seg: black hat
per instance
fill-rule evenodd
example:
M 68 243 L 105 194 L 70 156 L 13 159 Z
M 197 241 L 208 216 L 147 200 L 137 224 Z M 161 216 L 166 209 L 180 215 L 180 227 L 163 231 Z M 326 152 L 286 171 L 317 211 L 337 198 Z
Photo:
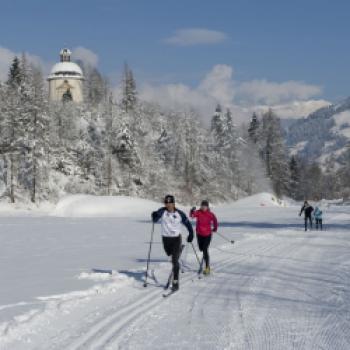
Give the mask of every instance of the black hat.
M 166 195 L 164 199 L 164 203 L 166 204 L 169 203 L 173 203 L 174 205 L 175 201 L 175 197 L 172 195 Z
M 208 200 L 204 200 L 201 202 L 201 206 L 204 206 L 209 207 L 209 203 Z

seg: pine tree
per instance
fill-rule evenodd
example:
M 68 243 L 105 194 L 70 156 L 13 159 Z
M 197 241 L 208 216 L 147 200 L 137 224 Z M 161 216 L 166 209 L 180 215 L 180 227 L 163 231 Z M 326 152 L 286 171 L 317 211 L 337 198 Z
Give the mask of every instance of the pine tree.
M 159 156 L 161 160 L 166 164 L 164 165 L 173 165 L 174 159 L 174 155 L 175 141 L 173 136 L 168 133 L 164 126 L 161 129 L 161 130 L 159 138 L 157 138 L 155 146 L 155 150 Z
M 105 104 L 103 114 L 103 131 L 104 129 L 103 148 L 102 152 L 103 154 L 103 167 L 102 165 L 103 172 L 102 179 L 101 183 L 103 183 L 106 190 L 107 195 L 111 195 L 113 192 L 112 188 L 115 182 L 118 188 L 120 185 L 114 174 L 113 157 L 113 151 L 114 139 L 117 132 L 115 120 L 119 119 L 115 112 L 115 105 L 113 101 L 112 95 L 110 94 Z
M 22 72 L 20 66 L 20 61 L 18 57 L 16 55 L 13 60 L 12 64 L 10 68 L 7 83 L 8 85 L 15 89 L 19 87 L 22 81 L 23 75 L 22 77 Z
M 218 168 L 218 174 L 219 178 L 227 178 L 230 180 L 226 184 L 225 193 L 233 193 L 235 198 L 237 195 L 237 189 L 240 185 L 241 177 L 241 169 L 238 162 L 239 146 L 239 136 L 233 121 L 231 111 L 228 109 L 224 114 L 220 105 L 217 105 L 214 116 L 212 117 L 211 130 L 211 137 L 213 141 L 213 149 L 215 152 L 215 156 L 217 164 L 214 166 Z
M 249 136 L 250 138 L 253 142 L 255 145 L 258 141 L 258 130 L 260 125 L 260 121 L 259 121 L 257 116 L 255 112 L 254 111 L 248 130 Z
M 123 120 L 118 129 L 115 129 L 113 137 L 112 148 L 112 154 L 115 155 L 119 166 L 120 178 L 119 184 L 123 194 L 133 195 L 137 195 L 138 188 L 142 183 L 141 176 L 142 178 L 142 166 L 138 151 L 138 146 L 136 141 L 130 130 L 129 125 Z
M 21 148 L 19 144 L 20 136 L 26 131 L 22 129 L 23 105 L 22 106 L 23 99 L 22 93 L 23 73 L 21 67 L 21 63 L 18 57 L 15 57 L 11 65 L 5 90 L 6 99 L 3 105 L 4 121 L 2 126 L 4 130 L 1 148 L 1 153 L 3 153 L 5 157 L 6 177 L 6 182 L 10 199 L 13 204 L 15 201 L 15 190 L 17 185 L 18 167 L 20 162 Z
M 286 194 L 288 194 L 289 190 L 290 182 L 289 167 L 287 159 L 287 153 L 283 137 L 282 128 L 280 122 L 271 109 L 263 115 L 262 126 L 262 146 L 261 153 L 266 165 L 267 176 L 271 179 L 275 193 L 279 196 Z
M 32 181 L 31 186 L 31 201 L 36 202 L 37 197 L 47 198 L 48 192 L 48 163 L 49 141 L 49 120 L 46 100 L 44 96 L 45 93 L 43 83 L 43 79 L 41 71 L 35 67 L 31 67 L 31 83 L 32 87 L 31 104 L 31 115 L 28 133 L 29 133 L 29 139 L 30 159 L 31 177 Z
M 323 174 L 321 169 L 318 163 L 314 162 L 310 166 L 308 170 L 308 175 L 310 190 L 310 197 L 315 200 L 320 200 L 324 198 L 323 187 Z
M 102 102 L 104 98 L 108 98 L 108 91 L 107 82 L 105 78 L 101 74 L 98 69 L 94 67 L 94 68 L 89 67 L 84 70 L 84 74 L 86 78 L 85 87 L 85 95 L 86 95 L 85 99 L 87 103 L 95 107 Z
M 298 200 L 302 199 L 302 196 L 300 196 L 300 191 L 301 173 L 299 163 L 296 157 L 292 156 L 290 160 L 289 167 L 291 180 L 290 181 L 290 196 L 294 199 Z
M 222 109 L 220 104 L 216 105 L 216 109 L 211 121 L 211 132 L 215 141 L 215 147 L 221 147 L 223 146 L 225 142 L 224 138 L 225 128 L 225 123 L 224 116 L 222 112 Z
M 137 98 L 136 83 L 132 71 L 127 64 L 126 62 L 124 66 L 124 67 L 122 83 L 122 104 L 123 110 L 127 113 L 135 108 L 137 102 Z

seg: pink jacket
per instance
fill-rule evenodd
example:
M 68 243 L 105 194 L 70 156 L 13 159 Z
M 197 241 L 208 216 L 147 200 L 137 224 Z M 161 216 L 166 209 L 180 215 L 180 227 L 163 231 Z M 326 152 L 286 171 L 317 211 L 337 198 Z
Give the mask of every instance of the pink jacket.
M 212 234 L 212 231 L 216 232 L 218 227 L 218 224 L 216 216 L 209 210 L 208 211 L 196 210 L 197 211 L 192 211 L 190 212 L 190 216 L 191 218 L 195 218 L 197 219 L 196 226 L 196 233 L 201 236 L 208 236 Z

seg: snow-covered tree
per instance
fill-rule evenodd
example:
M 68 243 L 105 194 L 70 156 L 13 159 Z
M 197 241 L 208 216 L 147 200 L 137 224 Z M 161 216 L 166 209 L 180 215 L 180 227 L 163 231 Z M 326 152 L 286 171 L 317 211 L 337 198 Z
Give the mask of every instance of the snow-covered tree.
M 98 104 L 102 102 L 104 98 L 108 97 L 108 84 L 106 80 L 98 70 L 98 69 L 94 67 L 90 67 L 84 70 L 85 82 L 84 87 L 85 85 L 85 101 L 93 106 L 98 106 Z
M 298 199 L 303 199 L 299 197 L 302 197 L 300 193 L 301 173 L 300 165 L 299 161 L 297 157 L 293 155 L 290 159 L 289 165 L 290 175 L 290 190 L 289 194 L 291 198 Z
M 121 103 L 123 108 L 126 113 L 133 110 L 134 109 L 137 102 L 137 97 L 136 82 L 134 78 L 132 70 L 130 68 L 127 63 L 124 63 L 124 68 L 122 80 L 122 99 Z
M 255 145 L 258 141 L 258 134 L 260 123 L 260 122 L 255 112 L 254 112 L 252 116 L 250 124 L 248 130 L 249 136 L 250 138 L 253 142 Z
M 27 199 L 36 202 L 42 200 L 57 200 L 63 193 L 83 193 L 117 195 L 122 194 L 158 199 L 168 192 L 173 192 L 182 203 L 194 203 L 202 198 L 208 198 L 212 201 L 234 199 L 239 196 L 258 191 L 262 182 L 257 176 L 259 164 L 249 152 L 229 110 L 224 110 L 218 105 L 210 128 L 206 127 L 195 112 L 186 108 L 171 111 L 137 99 L 136 84 L 130 69 L 125 66 L 123 100 L 117 103 L 96 68 L 85 74 L 89 79 L 85 88 L 85 102 L 78 105 L 71 101 L 47 102 L 43 76 L 38 69 L 29 64 L 24 54 L 21 59 L 15 59 L 10 68 L 8 81 L 0 86 L 0 179 L 7 190 L 2 194 L 9 197 L 11 201 Z M 255 175 L 250 177 L 253 167 Z
M 279 118 L 275 115 L 271 109 L 264 114 L 262 119 L 261 142 L 261 155 L 265 162 L 267 176 L 271 179 L 274 191 L 279 196 L 283 195 L 288 193 L 290 185 L 290 178 L 287 151 L 284 142 L 282 129 Z

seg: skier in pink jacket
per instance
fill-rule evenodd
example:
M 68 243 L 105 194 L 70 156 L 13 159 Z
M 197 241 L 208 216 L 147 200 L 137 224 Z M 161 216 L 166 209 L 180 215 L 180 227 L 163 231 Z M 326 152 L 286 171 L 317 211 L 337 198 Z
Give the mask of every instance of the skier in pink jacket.
M 210 274 L 210 259 L 208 250 L 211 241 L 212 233 L 217 231 L 218 225 L 217 219 L 213 212 L 210 211 L 209 207 L 209 203 L 207 200 L 203 200 L 198 211 L 194 206 L 190 212 L 190 217 L 196 219 L 196 231 L 199 250 L 203 253 L 203 258 L 206 266 L 203 272 L 205 274 Z

